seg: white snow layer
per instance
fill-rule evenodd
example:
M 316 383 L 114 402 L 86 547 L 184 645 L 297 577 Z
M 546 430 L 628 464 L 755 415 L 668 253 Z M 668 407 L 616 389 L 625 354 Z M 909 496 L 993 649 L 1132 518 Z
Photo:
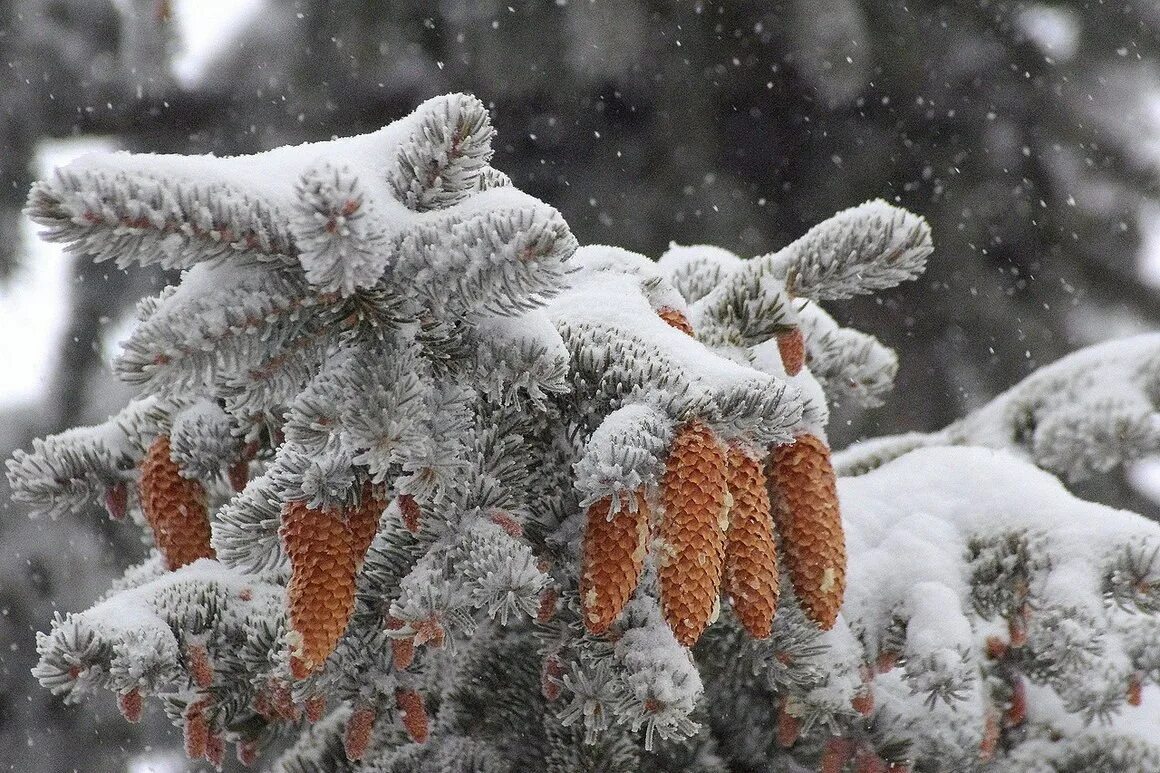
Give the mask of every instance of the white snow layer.
M 896 616 L 908 621 L 904 654 L 907 658 L 940 657 L 955 650 L 981 652 L 990 627 L 971 610 L 971 567 L 965 562 L 969 540 L 1025 531 L 1050 558 L 1050 567 L 1032 575 L 1031 594 L 1041 602 L 1089 612 L 1096 621 L 1134 614 L 1108 607 L 1103 592 L 1103 573 L 1121 549 L 1129 545 L 1160 546 L 1160 526 L 1141 516 L 1075 498 L 1052 476 L 1005 451 L 971 447 L 946 447 L 915 450 L 865 475 L 839 479 L 839 496 L 844 517 L 849 564 L 843 619 L 855 630 L 873 634 L 885 630 Z M 1077 720 L 1057 701 L 1038 701 L 1032 712 L 1035 719 L 1069 727 Z M 889 686 L 899 675 L 893 671 L 876 677 L 880 697 L 895 696 L 897 710 L 914 701 Z M 1132 728 L 1141 725 L 1141 711 L 1128 711 L 1124 723 Z M 1123 657 L 1119 647 L 1110 642 L 1104 658 Z

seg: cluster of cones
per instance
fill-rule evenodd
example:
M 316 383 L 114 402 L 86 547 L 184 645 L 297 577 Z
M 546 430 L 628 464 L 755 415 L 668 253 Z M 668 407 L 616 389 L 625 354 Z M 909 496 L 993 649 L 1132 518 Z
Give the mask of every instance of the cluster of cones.
M 292 567 L 288 595 L 293 647 L 290 660 L 291 676 L 301 680 L 322 668 L 345 631 L 354 608 L 357 574 L 378 528 L 379 518 L 388 504 L 381 491 L 367 483 L 355 505 L 346 508 L 313 509 L 302 502 L 287 502 L 283 508 L 280 534 Z M 172 458 L 169 437 L 163 435 L 152 443 L 140 465 L 139 500 L 168 568 L 172 571 L 203 557 L 214 558 L 206 492 L 200 481 L 184 477 Z M 187 751 L 192 759 L 204 758 L 219 766 L 221 761 L 220 739 L 211 732 L 206 718 L 207 699 L 192 702 L 184 718 Z M 396 709 L 410 736 L 419 743 L 427 738 L 427 716 L 421 695 L 412 689 L 398 689 Z M 367 748 L 376 715 L 373 709 L 365 706 L 356 710 L 348 723 L 345 746 L 350 759 L 360 759 Z M 124 484 L 110 489 L 106 503 L 113 517 L 124 517 L 128 498 Z M 120 699 L 122 714 L 134 721 L 140 716 L 141 694 L 134 689 Z M 411 531 L 418 531 L 419 509 L 410 497 L 402 497 L 400 504 L 404 522 Z M 202 688 L 208 687 L 209 672 L 192 652 L 190 666 L 192 678 Z M 298 718 L 299 713 L 292 703 L 278 711 L 260 712 L 273 718 Z M 396 667 L 406 668 L 412 658 L 396 651 Z M 252 758 L 254 749 L 239 747 L 239 757 Z M 283 692 L 281 703 L 289 702 L 288 687 Z M 413 646 L 412 639 L 400 639 L 399 644 Z M 280 702 L 264 701 L 272 707 Z
M 706 423 L 694 420 L 680 426 L 668 455 L 660 493 L 661 518 L 654 524 L 647 499 L 640 491 L 630 503 L 613 514 L 609 497 L 595 502 L 587 512 L 580 591 L 586 629 L 601 634 L 617 619 L 638 584 L 651 537 L 657 566 L 663 613 L 678 642 L 692 647 L 716 615 L 721 594 L 729 596 L 738 619 L 754 638 L 769 637 L 779 596 L 779 570 L 775 531 L 779 532 L 786 571 L 806 615 L 824 630 L 833 627 L 844 596 L 846 564 L 845 542 L 828 446 L 814 434 L 801 434 L 793 443 L 772 448 L 765 463 L 748 448 L 723 443 Z M 803 349 L 800 332 L 792 331 L 778 339 L 787 371 L 797 372 L 802 367 Z M 665 308 L 658 313 L 671 325 L 691 335 L 691 327 L 680 313 Z

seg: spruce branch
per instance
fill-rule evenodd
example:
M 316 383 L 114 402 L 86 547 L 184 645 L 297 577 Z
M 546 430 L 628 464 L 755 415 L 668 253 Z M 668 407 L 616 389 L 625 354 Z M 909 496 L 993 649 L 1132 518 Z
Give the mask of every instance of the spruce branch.
M 810 229 L 805 235 L 779 251 L 755 260 L 774 275 L 784 279 L 786 289 L 791 295 L 816 300 L 837 300 L 890 288 L 917 277 L 924 270 L 926 259 L 933 250 L 930 229 L 923 218 L 877 199 L 843 211 Z
M 430 100 L 412 116 L 411 136 L 403 141 L 398 151 L 397 168 L 388 180 L 396 196 L 410 209 L 417 211 L 442 209 L 458 204 L 478 188 L 492 154 L 491 143 L 494 133 L 486 107 L 477 98 L 464 94 L 453 94 Z
M 55 515 L 104 497 L 113 515 L 142 512 L 160 547 L 89 610 L 60 618 L 39 640 L 38 679 L 68 700 L 109 689 L 130 722 L 157 695 L 191 757 L 219 764 L 228 743 L 247 761 L 272 744 L 292 743 L 278 770 L 733 769 L 1002 769 L 1037 743 L 1041 761 L 1146 760 L 1148 754 L 1115 735 L 1157 677 L 1157 526 L 1135 516 L 1077 500 L 1029 461 L 1074 478 L 1155 449 L 1160 360 L 1154 336 L 1097 348 L 1043 370 L 988 407 L 939 433 L 884 438 L 841 454 L 838 467 L 862 474 L 836 479 L 825 435 L 831 401 L 876 405 L 892 382 L 898 358 L 870 336 L 838 326 L 815 302 L 874 291 L 917 276 L 931 247 L 923 220 L 878 201 L 839 214 L 782 251 L 747 261 L 713 246 L 671 247 L 659 262 L 614 246 L 580 247 L 560 214 L 488 166 L 493 133 L 483 104 L 461 94 L 428 100 L 410 116 L 371 134 L 230 159 L 111 155 L 82 158 L 33 191 L 31 210 L 55 238 L 104 258 L 187 267 L 179 284 L 138 305 L 139 321 L 116 367 L 144 396 L 108 423 L 36 442 L 7 465 L 15 496 Z
M 1043 468 L 1074 481 L 1105 473 L 1124 463 L 1160 450 L 1160 418 L 1157 414 L 1157 385 L 1160 381 L 1160 335 L 1146 334 L 1085 348 L 1039 370 L 977 410 L 937 432 L 878 438 L 852 445 L 836 456 L 835 464 L 841 474 L 861 474 L 916 448 L 949 445 L 974 445 L 1014 450 Z

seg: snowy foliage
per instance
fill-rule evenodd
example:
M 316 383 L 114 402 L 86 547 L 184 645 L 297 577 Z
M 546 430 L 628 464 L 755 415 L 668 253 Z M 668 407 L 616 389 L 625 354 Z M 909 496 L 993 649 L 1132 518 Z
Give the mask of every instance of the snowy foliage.
M 848 560 L 845 602 L 835 625 L 824 632 L 785 579 L 771 636 L 752 639 L 735 596 L 718 600 L 704 637 L 690 649 L 675 637 L 660 576 L 673 557 L 664 540 L 663 488 L 681 429 L 696 424 L 745 457 L 811 436 L 824 439 L 829 402 L 879 403 L 892 384 L 898 358 L 871 336 L 839 326 L 817 303 L 883 289 L 919 275 L 932 248 L 924 220 L 879 200 L 844 211 L 773 254 L 745 260 L 714 246 L 673 247 L 657 261 L 612 246 L 578 246 L 562 217 L 489 166 L 492 132 L 484 105 L 464 95 L 428 100 L 409 117 L 371 134 L 230 159 L 112 154 L 78 160 L 32 190 L 28 211 L 51 238 L 98 259 L 186 268 L 180 284 L 141 304 L 140 318 L 114 368 L 144 394 L 108 423 L 39 440 L 7 464 L 15 498 L 53 516 L 98 500 L 147 529 L 158 549 L 93 608 L 58 618 L 38 640 L 40 683 L 71 701 L 107 689 L 132 721 L 150 695 L 184 732 L 187 752 L 219 766 L 226 741 L 246 760 L 258 751 L 280 770 L 741 770 L 756 769 L 1071 770 L 1084 763 L 1142 765 L 1160 752 L 1121 721 L 1160 672 L 1160 526 L 1074 497 L 1049 473 L 1079 478 L 1159 447 L 1160 340 L 1151 336 L 1096 348 L 1056 363 L 944 432 L 885 439 L 835 455 Z M 586 513 L 607 500 L 607 525 L 638 517 L 652 537 L 635 590 L 606 633 L 587 629 L 580 578 Z M 205 513 L 207 557 L 172 569 L 163 532 Z

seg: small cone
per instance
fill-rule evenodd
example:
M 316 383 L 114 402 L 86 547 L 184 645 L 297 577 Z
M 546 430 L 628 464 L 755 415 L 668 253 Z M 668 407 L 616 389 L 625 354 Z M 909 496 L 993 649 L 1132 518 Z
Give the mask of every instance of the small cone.
M 761 463 L 742 448 L 730 447 L 728 454 L 728 486 L 732 501 L 726 549 L 724 588 L 732 598 L 734 611 L 744 627 L 755 638 L 767 638 L 771 633 L 779 595 L 779 576 L 770 499 Z
M 379 522 L 382 514 L 389 502 L 381 496 L 381 492 L 368 482 L 363 488 L 358 506 L 350 510 L 347 515 L 347 521 L 352 537 L 352 544 L 360 565 L 370 545 L 378 531 Z
M 523 526 L 512 515 L 504 511 L 497 510 L 490 514 L 489 519 L 505 531 L 510 536 L 514 538 L 519 538 L 523 536 Z
M 287 682 L 280 679 L 271 679 L 258 691 L 253 704 L 256 712 L 270 722 L 280 721 L 297 721 L 300 717 L 300 711 L 294 702 L 291 689 Z
M 327 705 L 327 699 L 325 695 L 315 695 L 306 699 L 304 703 L 304 711 L 307 721 L 312 724 L 321 720 L 325 713 Z
M 105 505 L 110 517 L 116 520 L 121 520 L 125 517 L 128 506 L 128 485 L 123 481 L 119 481 L 111 486 L 107 491 L 105 497 Z
M 610 519 L 608 515 L 612 499 L 606 497 L 589 506 L 585 530 L 580 591 L 586 629 L 593 634 L 604 633 L 620 614 L 639 582 L 647 547 L 648 531 L 648 507 L 643 495 L 637 493 L 635 513 L 624 507 Z
M 1126 694 L 1126 698 L 1128 705 L 1135 706 L 1140 706 L 1142 703 L 1142 691 L 1143 683 L 1141 673 L 1135 672 L 1130 676 Z
M 138 723 L 141 718 L 143 703 L 142 696 L 138 688 L 135 687 L 124 693 L 118 694 L 118 707 L 123 717 L 130 723 Z
M 541 624 L 546 624 L 553 618 L 557 610 L 559 602 L 559 595 L 556 589 L 552 588 L 548 588 L 541 592 L 536 617 L 536 621 Z
M 429 721 L 422 695 L 413 689 L 400 688 L 395 693 L 397 707 L 400 713 L 402 723 L 413 742 L 421 744 L 427 740 L 429 732 Z
M 562 677 L 567 673 L 562 661 L 558 655 L 551 654 L 544 660 L 541 671 L 541 693 L 546 700 L 553 702 L 559 698 L 562 692 Z
M 213 679 L 213 668 L 206 647 L 200 643 L 193 643 L 188 645 L 186 649 L 187 667 L 193 684 L 201 688 L 207 688 L 211 686 Z
M 658 309 L 657 313 L 668 325 L 692 337 L 696 337 L 694 330 L 686 316 L 680 311 L 668 306 Z
M 1001 729 L 997 712 L 993 708 L 988 706 L 984 715 L 984 723 L 981 742 L 979 748 L 979 759 L 985 762 L 991 761 L 995 756 L 1001 735 Z
M 1026 684 L 1021 677 L 1016 677 L 1012 683 L 1012 694 L 1010 702 L 1004 717 L 1004 726 L 1009 727 L 1017 727 L 1023 724 L 1027 715 L 1027 699 Z
M 726 454 L 722 445 L 708 426 L 699 422 L 691 422 L 682 427 L 673 443 L 666 465 L 662 489 L 664 515 L 660 530 L 663 553 L 659 561 L 660 589 L 664 615 L 678 642 L 689 648 L 696 642 L 714 614 L 721 586 L 724 560 L 728 499 Z
M 216 770 L 221 771 L 223 766 L 225 748 L 224 745 L 224 740 L 220 734 L 211 733 L 207 734 L 204 757 Z
M 800 372 L 805 363 L 805 346 L 804 337 L 800 329 L 796 327 L 788 331 L 780 333 L 776 336 L 779 353 L 788 376 L 795 376 Z
M 421 529 L 422 510 L 413 496 L 409 494 L 401 494 L 398 499 L 399 508 L 405 528 L 412 534 L 417 534 Z
M 184 712 L 183 737 L 184 749 L 189 759 L 195 760 L 202 759 L 205 755 L 209 734 L 209 728 L 204 711 L 206 704 L 202 699 L 188 705 Z
M 397 671 L 405 670 L 410 666 L 414 659 L 415 649 L 414 637 L 391 639 L 393 669 Z
M 294 678 L 303 678 L 320 668 L 334 649 L 346 628 L 354 606 L 355 578 L 361 557 L 358 553 L 351 530 L 342 518 L 328 512 L 311 509 L 301 502 L 289 502 L 284 507 L 280 533 L 290 559 L 292 573 L 288 591 L 291 627 L 300 637 L 292 653 L 291 668 Z
M 169 569 L 174 570 L 201 558 L 214 558 L 215 554 L 210 544 L 210 529 L 204 488 L 200 482 L 182 477 L 178 465 L 171 460 L 169 437 L 162 435 L 154 441 L 140 465 L 140 501 L 145 516 L 152 529 L 156 543 L 162 554 Z
M 788 699 L 782 698 L 776 718 L 776 738 L 779 745 L 783 748 L 790 748 L 796 743 L 801 731 L 801 719 L 789 710 Z
M 241 492 L 245 487 L 249 479 L 249 461 L 243 460 L 233 464 L 228 467 L 227 476 L 232 489 L 236 492 Z
M 770 454 L 770 484 L 776 524 L 780 533 L 787 567 L 794 589 L 807 616 L 824 630 L 833 628 L 843 599 L 846 580 L 846 555 L 844 534 L 836 491 L 836 481 L 827 445 L 814 435 L 803 434 L 794 443 L 775 447 Z
M 373 729 L 376 717 L 374 709 L 364 706 L 355 710 L 351 715 L 347 723 L 344 736 L 344 750 L 349 761 L 356 761 L 362 759 L 367 750 Z
M 819 763 L 819 773 L 842 773 L 852 754 L 851 743 L 847 738 L 835 737 L 828 740 L 824 746 Z
M 873 670 L 867 663 L 859 667 L 861 684 L 851 700 L 851 707 L 864 717 L 868 717 L 874 712 L 875 700 L 873 680 L 874 676 Z

